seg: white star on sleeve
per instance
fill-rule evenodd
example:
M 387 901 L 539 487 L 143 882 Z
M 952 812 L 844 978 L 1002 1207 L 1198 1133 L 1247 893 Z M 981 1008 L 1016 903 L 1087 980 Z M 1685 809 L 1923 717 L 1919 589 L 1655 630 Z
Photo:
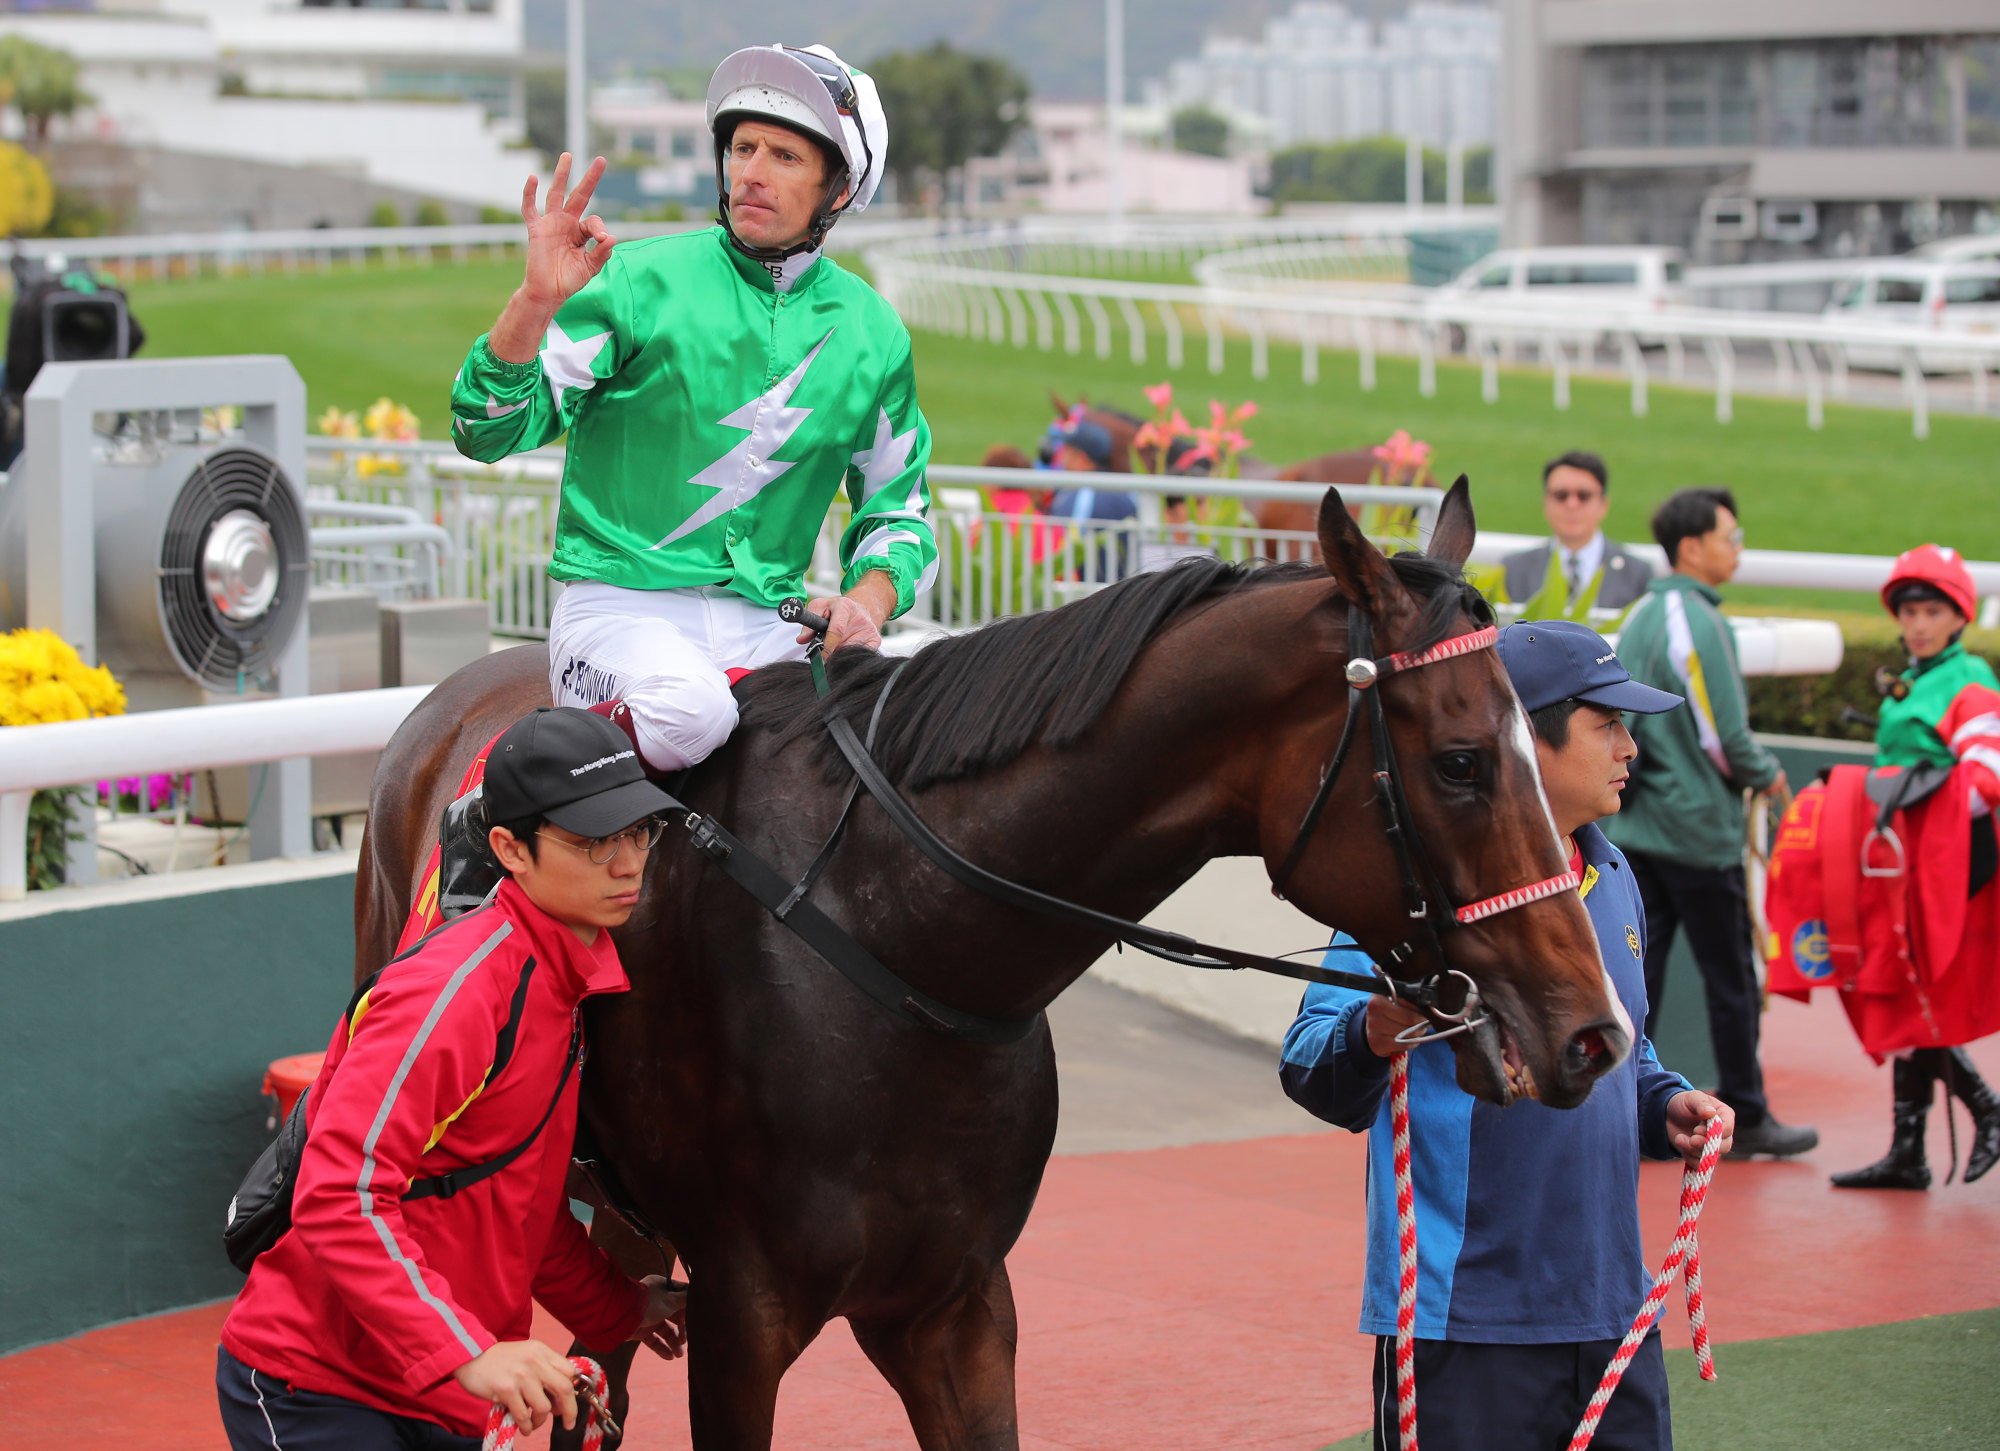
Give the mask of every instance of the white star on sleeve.
M 852 457 L 852 464 L 861 470 L 865 487 L 863 498 L 872 497 L 876 491 L 899 476 L 906 469 L 917 435 L 916 427 L 900 435 L 893 434 L 893 426 L 885 409 L 878 409 L 878 424 L 872 447 L 855 452 Z M 920 477 L 914 484 L 903 509 L 873 517 L 921 517 L 923 513 L 922 482 Z
M 575 340 L 568 337 L 558 324 L 552 322 L 547 332 L 545 348 L 539 354 L 545 378 L 550 387 L 555 407 L 560 410 L 564 393 L 572 388 L 589 390 L 598 380 L 590 366 L 611 338 L 608 331 Z

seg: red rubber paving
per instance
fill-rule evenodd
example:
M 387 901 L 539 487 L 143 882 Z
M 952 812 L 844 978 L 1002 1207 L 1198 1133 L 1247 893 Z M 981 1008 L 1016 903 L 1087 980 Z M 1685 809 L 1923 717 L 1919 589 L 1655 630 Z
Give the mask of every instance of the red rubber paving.
M 1361 1270 L 1361 1141 L 1344 1135 L 1316 1135 L 1056 1159 L 1012 1266 L 1021 1316 L 1020 1401 L 1026 1451 L 1092 1447 L 1094 1451 L 1308 1451 L 1367 1425 L 1367 1352 L 1353 1331 Z M 1826 1172 L 1870 1161 L 1887 1143 L 1888 1074 L 1860 1056 L 1834 1003 L 1776 1004 L 1767 1022 L 1766 1069 L 1780 1116 L 1821 1127 L 1823 1147 L 1800 1163 L 1724 1163 L 1701 1225 L 1711 1326 L 1718 1343 L 1836 1329 L 2000 1305 L 2000 1177 L 1920 1195 L 1841 1193 L 1827 1187 Z M 137 1451 L 220 1445 L 211 1391 L 215 1335 L 225 1307 L 212 1305 L 114 1326 L 0 1359 L 0 1392 L 10 1440 L 20 1444 L 109 1445 Z M 913 1444 L 898 1403 L 837 1323 L 800 1359 L 780 1394 L 778 1447 L 862 1451 Z M 634 1449 L 687 1445 L 683 1370 L 648 1358 L 640 1367 Z M 1678 1170 L 1647 1164 L 1640 1181 L 1646 1244 L 1658 1263 L 1676 1219 Z M 1984 1072 L 2000 1079 L 2000 1043 L 1974 1049 Z M 1947 1150 L 1940 1117 L 1933 1114 L 1931 1152 L 1940 1172 Z M 1687 1342 L 1677 1303 L 1666 1328 L 1669 1346 Z M 558 1345 L 567 1339 L 546 1321 L 538 1332 Z

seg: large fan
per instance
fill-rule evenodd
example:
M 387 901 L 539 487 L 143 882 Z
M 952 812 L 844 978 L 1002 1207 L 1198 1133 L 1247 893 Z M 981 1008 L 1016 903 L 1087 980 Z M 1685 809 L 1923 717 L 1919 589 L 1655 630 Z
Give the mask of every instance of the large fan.
M 280 657 L 300 626 L 311 586 L 308 533 L 299 491 L 271 454 L 240 442 L 215 445 L 170 443 L 132 461 L 114 455 L 97 459 L 90 474 L 95 503 L 97 640 L 99 658 L 119 675 L 160 672 L 184 676 L 210 692 L 229 694 L 269 688 Z M 24 618 L 24 507 L 19 497 L 9 497 L 0 513 L 0 624 L 20 624 Z

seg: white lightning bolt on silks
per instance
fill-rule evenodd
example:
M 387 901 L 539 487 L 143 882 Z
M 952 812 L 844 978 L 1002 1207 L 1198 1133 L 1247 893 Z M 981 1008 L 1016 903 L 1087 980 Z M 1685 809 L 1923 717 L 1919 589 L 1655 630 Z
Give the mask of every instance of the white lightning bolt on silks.
M 899 476 L 906 468 L 917 434 L 916 426 L 898 436 L 885 409 L 878 409 L 878 423 L 872 447 L 855 453 L 851 463 L 862 471 L 865 499 L 872 498 L 876 491 Z M 857 559 L 886 554 L 891 545 L 898 542 L 922 543 L 916 532 L 896 526 L 895 520 L 925 521 L 924 479 L 919 473 L 901 507 L 871 513 L 868 518 L 877 526 L 856 544 L 853 556 Z M 914 587 L 920 593 L 927 588 L 938 567 L 934 560 Z
M 792 408 L 787 404 L 833 333 L 831 328 L 797 368 L 767 391 L 717 421 L 723 426 L 748 430 L 746 438 L 689 480 L 690 484 L 717 489 L 716 494 L 693 512 L 683 523 L 647 551 L 663 548 L 751 499 L 795 466 L 794 462 L 775 460 L 772 456 L 810 416 L 812 408 Z

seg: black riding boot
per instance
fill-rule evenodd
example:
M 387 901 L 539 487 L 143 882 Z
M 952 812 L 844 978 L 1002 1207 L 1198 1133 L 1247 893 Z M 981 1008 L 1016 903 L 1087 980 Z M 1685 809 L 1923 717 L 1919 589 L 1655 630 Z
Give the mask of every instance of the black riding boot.
M 1973 1119 L 1972 1140 L 1963 1176 L 1964 1182 L 1969 1183 L 1981 1177 L 2000 1160 L 2000 1097 L 1980 1076 L 1963 1047 L 1939 1051 L 1943 1081 L 1949 1093 L 1965 1104 Z
M 500 882 L 505 873 L 492 854 L 488 841 L 489 824 L 481 785 L 447 805 L 441 823 L 438 904 L 441 919 L 448 921 L 478 906 Z
M 1924 1133 L 1934 1079 L 1930 1050 L 1920 1050 L 1892 1061 L 1893 1107 L 1893 1133 L 1890 1151 L 1881 1160 L 1858 1170 L 1831 1175 L 1834 1187 L 1871 1189 L 1878 1188 L 1927 1190 L 1932 1177 L 1926 1163 Z

